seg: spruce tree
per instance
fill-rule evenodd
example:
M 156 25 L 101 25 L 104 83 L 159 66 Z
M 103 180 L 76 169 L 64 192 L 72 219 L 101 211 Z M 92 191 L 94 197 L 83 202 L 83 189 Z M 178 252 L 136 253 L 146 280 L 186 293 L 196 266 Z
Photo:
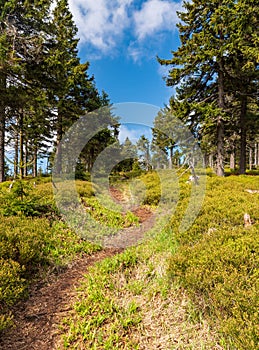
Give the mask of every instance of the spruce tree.
M 51 0 L 36 0 L 32 2 L 15 0 L 0 1 L 0 91 L 1 95 L 0 108 L 0 181 L 4 181 L 4 168 L 5 132 L 8 127 L 8 137 L 14 135 L 14 141 L 15 175 L 19 170 L 21 177 L 27 174 L 27 165 L 33 163 L 35 176 L 37 172 L 37 161 L 38 155 L 44 152 L 50 145 L 50 139 L 56 138 L 57 147 L 63 135 L 71 125 L 75 121 L 82 115 L 105 105 L 109 104 L 106 94 L 100 95 L 95 86 L 94 77 L 88 77 L 89 62 L 81 63 L 78 54 L 78 47 L 77 29 L 73 21 L 72 15 L 69 9 L 67 0 L 59 0 L 52 14 L 50 14 Z M 111 112 L 106 115 L 114 126 L 99 137 L 103 145 L 98 144 L 99 150 L 118 134 L 117 126 L 112 122 Z
M 138 141 L 137 142 L 137 150 L 141 153 L 142 163 L 145 168 L 146 171 L 150 170 L 151 166 L 151 156 L 150 143 L 149 139 L 144 136 L 146 135 L 141 135 Z
M 258 2 L 254 2 L 247 0 L 235 2 L 233 9 L 229 17 L 229 24 L 230 41 L 228 53 L 226 59 L 226 75 L 229 82 L 227 87 L 229 95 L 232 96 L 234 103 L 231 108 L 235 107 L 235 116 L 237 120 L 237 124 L 239 129 L 240 143 L 239 172 L 244 175 L 246 168 L 246 160 L 247 138 L 251 130 L 251 125 L 255 126 L 254 122 L 250 123 L 254 119 L 253 104 L 258 103 L 259 91 L 259 39 L 259 6 Z
M 178 25 L 182 45 L 173 54 L 173 58 L 167 60 L 159 59 L 159 63 L 172 66 L 167 81 L 168 86 L 178 86 L 176 99 L 172 99 L 173 108 L 177 111 L 179 117 L 192 125 L 192 130 L 196 130 L 196 136 L 204 134 L 204 130 L 213 132 L 216 136 L 217 162 L 216 171 L 219 176 L 224 176 L 225 135 L 231 116 L 231 105 L 228 98 L 230 94 L 229 87 L 235 80 L 228 74 L 232 70 L 237 75 L 242 66 L 246 77 L 248 67 L 255 73 L 258 50 L 255 45 L 257 41 L 251 31 L 244 26 L 251 16 L 252 23 L 258 23 L 258 5 L 254 5 L 251 1 L 245 1 L 245 6 L 241 1 L 227 0 L 217 0 L 209 3 L 202 0 L 194 0 L 190 2 L 184 2 L 185 12 L 179 13 L 181 21 Z M 246 116 L 247 100 L 243 97 L 240 101 L 242 105 L 240 114 L 240 118 Z M 231 62 L 230 58 L 238 63 L 235 65 Z M 257 13 L 252 16 L 252 8 Z M 246 42 L 247 34 L 251 41 Z M 249 8 L 248 13 L 245 8 Z
M 98 93 L 95 87 L 93 77 L 88 76 L 89 62 L 81 63 L 78 54 L 78 46 L 77 29 L 74 23 L 72 14 L 70 12 L 67 0 L 59 0 L 57 3 L 53 13 L 53 37 L 50 45 L 49 58 L 47 61 L 47 67 L 49 75 L 49 88 L 52 92 L 52 102 L 55 109 L 55 127 L 56 133 L 57 159 L 60 159 L 57 163 L 57 173 L 61 172 L 61 149 L 58 146 L 65 131 L 83 114 L 87 111 L 92 110 L 99 107 L 98 101 Z
M 152 141 L 153 148 L 155 146 L 159 148 L 167 155 L 168 159 L 168 166 L 171 170 L 173 163 L 173 156 L 175 145 L 176 147 L 174 136 L 174 118 L 171 108 L 167 106 L 160 110 L 155 118 L 154 123 L 154 127 L 152 131 L 153 136 Z
M 41 54 L 42 44 L 44 40 L 43 35 L 46 26 L 50 1 L 46 0 L 37 0 L 33 2 L 16 0 L 18 1 L 1 1 L 0 4 L 0 86 L 1 93 L 0 116 L 0 181 L 4 181 L 4 159 L 6 119 L 8 109 L 9 115 L 11 109 L 17 114 L 21 115 L 21 108 L 19 111 L 19 106 L 21 106 L 26 99 L 27 91 L 30 87 L 30 83 L 27 79 L 27 72 L 34 63 L 39 63 Z
M 121 155 L 123 159 L 123 161 L 119 163 L 117 167 L 116 168 L 117 171 L 131 171 L 133 167 L 133 165 L 137 160 L 137 148 L 127 136 L 124 142 L 121 146 Z

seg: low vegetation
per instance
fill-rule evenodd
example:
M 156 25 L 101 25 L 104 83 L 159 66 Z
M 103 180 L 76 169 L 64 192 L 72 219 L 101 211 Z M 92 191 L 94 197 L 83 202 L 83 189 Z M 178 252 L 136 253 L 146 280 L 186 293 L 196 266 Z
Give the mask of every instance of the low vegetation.
M 173 216 L 157 216 L 157 222 L 149 232 L 145 241 L 139 246 L 128 249 L 112 258 L 106 259 L 90 268 L 78 291 L 78 298 L 73 310 L 59 326 L 64 349 L 158 349 L 256 349 L 259 341 L 258 328 L 258 282 L 259 278 L 258 237 L 258 200 L 259 193 L 245 190 L 259 190 L 257 176 L 229 176 L 221 179 L 208 172 L 206 194 L 201 210 L 193 225 L 184 233 L 178 229 L 187 207 L 192 185 L 186 183 L 187 175 L 181 176 L 179 190 L 168 180 L 168 184 L 163 184 L 164 188 L 170 188 L 174 195 L 176 210 Z M 92 245 L 81 239 L 60 220 L 52 198 L 51 183 L 38 183 L 35 189 L 28 182 L 28 189 L 35 197 L 33 203 L 48 208 L 48 212 L 38 210 L 36 214 L 17 210 L 10 213 L 5 212 L 5 206 L 1 208 L 0 274 L 1 278 L 0 299 L 1 312 L 0 329 L 5 328 L 10 320 L 7 308 L 26 295 L 27 287 L 43 267 L 47 268 L 65 264 L 75 254 L 83 252 L 90 254 L 101 247 Z M 158 176 L 153 172 L 133 180 L 133 185 L 123 182 L 123 188 L 137 197 L 137 201 L 153 205 L 166 198 L 162 196 Z M 97 200 L 93 195 L 90 184 L 84 181 L 77 181 L 77 190 L 88 206 L 96 210 Z M 6 184 L 1 189 L 1 202 L 7 197 L 11 206 L 11 192 Z M 250 214 L 252 224 L 248 227 L 244 227 L 244 213 Z M 106 216 L 104 209 L 100 206 L 100 213 Z
M 102 200 L 94 198 L 89 198 L 82 197 L 83 201 L 86 207 L 87 212 L 97 221 L 101 224 L 110 227 L 119 228 L 123 228 L 138 224 L 139 220 L 132 212 L 128 211 L 124 213 L 119 211 L 115 211 L 114 204 L 113 202 L 113 209 L 110 207 L 111 203 L 107 203 L 107 206 L 104 205 L 105 198 L 102 198 Z
M 186 288 L 205 316 L 210 318 L 224 336 L 228 345 L 234 349 L 256 349 L 259 341 L 258 324 L 258 313 L 259 263 L 258 252 L 259 248 L 258 233 L 259 226 L 258 217 L 258 193 L 247 193 L 246 189 L 258 190 L 258 182 L 256 177 L 242 176 L 238 177 L 228 177 L 224 179 L 216 178 L 209 179 L 206 198 L 202 209 L 193 227 L 186 234 L 174 233 L 179 244 L 179 248 L 176 254 L 170 258 L 168 274 L 170 280 L 176 281 Z M 249 213 L 253 223 L 250 227 L 244 228 L 244 213 Z M 171 223 L 175 225 L 174 218 Z
M 244 176 L 237 177 L 231 176 L 223 179 L 210 176 L 207 180 L 207 190 L 202 209 L 193 226 L 184 233 L 178 231 L 179 224 L 187 206 L 191 186 L 186 184 L 186 178 L 181 179 L 180 199 L 176 212 L 163 229 L 155 229 L 145 243 L 138 247 L 133 247 L 113 258 L 103 261 L 91 269 L 81 286 L 73 314 L 65 319 L 62 330 L 64 348 L 75 349 L 82 347 L 93 349 L 155 349 L 159 348 L 172 349 L 257 349 L 258 340 L 258 236 L 258 193 L 246 193 L 246 189 L 259 190 L 256 177 Z M 252 226 L 244 228 L 244 215 L 247 211 L 253 220 Z M 146 189 L 145 202 L 154 197 L 153 189 Z M 148 174 L 144 181 L 148 184 L 152 175 Z M 153 182 L 158 179 L 153 175 Z M 163 222 L 158 226 L 163 227 Z
M 16 181 L 10 189 L 10 183 L 2 183 L 0 199 L 1 204 L 0 215 L 0 325 L 0 331 L 7 327 L 11 322 L 12 316 L 9 312 L 9 307 L 13 305 L 21 298 L 26 297 L 29 285 L 34 281 L 40 278 L 43 280 L 47 270 L 57 271 L 60 266 L 64 266 L 77 254 L 83 253 L 90 254 L 101 248 L 91 244 L 83 240 L 74 232 L 68 228 L 58 215 L 54 202 L 51 182 L 38 182 L 35 189 L 32 181 Z

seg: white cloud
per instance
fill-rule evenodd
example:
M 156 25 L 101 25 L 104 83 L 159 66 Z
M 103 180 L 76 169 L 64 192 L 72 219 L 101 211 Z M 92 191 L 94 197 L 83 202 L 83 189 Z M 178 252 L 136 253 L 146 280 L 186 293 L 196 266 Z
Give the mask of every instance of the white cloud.
M 119 137 L 119 141 L 122 143 L 124 143 L 125 139 L 128 137 L 133 144 L 137 144 L 136 143 L 139 139 L 141 135 L 146 135 L 144 136 L 150 139 L 152 138 L 152 135 L 151 128 L 147 126 L 141 124 L 137 124 L 129 126 L 127 124 L 123 125 L 123 123 L 120 127 Z
M 124 142 L 127 137 L 134 143 L 138 140 L 139 136 L 139 132 L 136 130 L 131 130 L 124 125 L 122 124 L 120 127 L 119 137 L 119 141 L 122 143 L 124 143 Z
M 124 29 L 129 26 L 128 8 L 134 0 L 109 0 L 111 1 L 103 0 L 69 0 L 70 9 L 73 14 L 75 22 L 79 30 L 78 34 L 81 40 L 81 43 L 89 43 L 102 51 L 106 51 L 114 47 L 118 38 L 122 36 Z
M 88 44 L 94 49 L 96 54 L 105 53 L 110 53 L 116 48 L 120 49 L 127 47 L 128 53 L 136 63 L 141 55 L 141 49 L 143 42 L 148 36 L 160 33 L 164 31 L 172 31 L 179 20 L 175 11 L 183 9 L 181 3 L 170 0 L 150 0 L 142 1 L 142 6 L 139 10 L 136 7 L 137 0 L 69 0 L 69 5 L 78 29 L 78 34 L 81 44 Z M 127 32 L 127 36 L 123 35 Z M 122 39 L 124 42 L 122 46 Z
M 176 11 L 182 10 L 182 4 L 170 1 L 156 0 L 149 0 L 144 2 L 142 8 L 138 11 L 134 13 L 135 30 L 138 40 L 143 40 L 148 36 L 154 34 L 154 32 L 170 30 L 173 31 L 176 25 L 179 21 Z
M 131 42 L 128 47 L 128 54 L 131 59 L 136 63 L 139 63 L 143 57 L 145 53 L 144 54 L 143 50 L 144 52 L 143 47 L 142 47 L 136 42 Z

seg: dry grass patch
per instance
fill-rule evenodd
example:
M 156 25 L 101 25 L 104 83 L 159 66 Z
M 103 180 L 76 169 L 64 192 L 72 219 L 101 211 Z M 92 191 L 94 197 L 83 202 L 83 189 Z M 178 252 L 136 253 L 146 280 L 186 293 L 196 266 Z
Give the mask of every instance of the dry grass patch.
M 124 309 L 128 309 L 132 305 L 136 305 L 142 320 L 136 327 L 134 331 L 131 335 L 134 342 L 138 344 L 137 349 L 141 350 L 164 349 L 162 350 L 183 349 L 224 349 L 219 344 L 217 333 L 210 328 L 206 320 L 201 319 L 184 290 L 176 287 L 169 288 L 163 284 L 168 264 L 168 259 L 169 254 L 162 255 L 158 254 L 151 257 L 147 262 L 138 264 L 130 273 L 130 277 L 123 272 L 113 275 L 112 280 L 114 287 L 114 291 L 110 295 L 118 306 Z

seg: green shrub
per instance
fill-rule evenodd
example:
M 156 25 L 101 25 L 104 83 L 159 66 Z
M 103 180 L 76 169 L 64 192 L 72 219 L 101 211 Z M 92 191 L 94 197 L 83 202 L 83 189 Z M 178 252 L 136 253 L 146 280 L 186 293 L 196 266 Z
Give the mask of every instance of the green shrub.
M 25 295 L 29 284 L 37 278 L 37 274 L 40 270 L 45 269 L 51 266 L 65 265 L 69 261 L 78 253 L 85 253 L 89 254 L 101 248 L 80 239 L 77 234 L 68 229 L 64 223 L 55 221 L 51 224 L 47 218 L 30 218 L 14 216 L 15 217 L 0 217 L 0 316 L 0 331 L 10 324 L 10 316 L 7 307 L 13 304 L 20 298 Z
M 12 218 L 6 218 L 0 225 L 0 253 L 2 258 L 10 258 L 16 261 L 28 271 L 32 270 L 36 267 L 38 263 L 43 263 L 46 257 L 44 252 L 46 244 L 51 235 L 49 221 L 46 219 L 36 219 L 16 218 L 10 217 Z
M 17 262 L 11 259 L 6 259 L 0 258 L 0 282 L 1 280 L 0 289 L 0 308 L 2 305 L 2 308 L 7 305 L 13 305 L 17 299 L 18 299 L 24 294 L 26 286 L 25 281 L 21 276 L 24 270 L 24 268 Z
M 4 216 L 21 216 L 21 215 L 29 217 L 40 216 L 44 216 L 48 215 L 53 212 L 57 213 L 52 197 L 52 189 L 50 183 L 47 190 L 41 191 L 33 187 L 32 182 L 26 181 L 16 180 L 12 185 L 14 186 L 12 188 L 1 186 L 0 201 L 1 208 L 0 211 Z M 43 185 L 39 185 L 39 188 L 43 189 Z
M 94 186 L 91 182 L 85 181 L 81 181 L 77 180 L 76 183 L 76 189 L 80 197 L 90 197 L 94 196 L 96 190 L 96 186 Z
M 128 227 L 135 224 L 138 224 L 139 222 L 138 218 L 132 213 L 128 212 L 124 214 L 120 212 L 110 209 L 111 205 L 108 200 L 104 198 L 100 201 L 94 197 L 92 198 L 83 198 L 84 203 L 87 208 L 88 213 L 98 222 L 107 226 L 115 228 L 119 228 Z M 115 205 L 112 201 L 113 207 L 114 209 Z M 105 205 L 107 200 L 107 208 Z

